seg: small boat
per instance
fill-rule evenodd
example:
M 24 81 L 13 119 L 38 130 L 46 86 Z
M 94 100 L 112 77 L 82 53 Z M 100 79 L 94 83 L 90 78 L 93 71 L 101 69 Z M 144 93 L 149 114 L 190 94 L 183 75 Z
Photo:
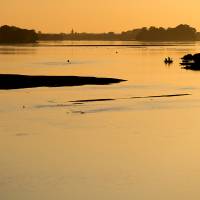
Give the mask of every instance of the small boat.
M 173 62 L 172 58 L 169 57 L 164 59 L 165 64 L 172 64 Z

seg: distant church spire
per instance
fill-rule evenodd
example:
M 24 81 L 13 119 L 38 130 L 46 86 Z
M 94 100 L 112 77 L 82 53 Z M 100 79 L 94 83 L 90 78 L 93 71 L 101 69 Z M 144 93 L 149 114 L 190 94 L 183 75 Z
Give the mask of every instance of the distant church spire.
M 74 33 L 74 29 L 72 27 L 71 34 L 72 36 Z

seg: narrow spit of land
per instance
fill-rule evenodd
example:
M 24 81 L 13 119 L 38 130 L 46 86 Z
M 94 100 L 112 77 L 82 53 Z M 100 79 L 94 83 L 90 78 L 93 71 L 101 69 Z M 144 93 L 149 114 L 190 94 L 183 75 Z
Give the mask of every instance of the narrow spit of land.
M 15 89 L 29 88 L 40 87 L 57 87 L 72 86 L 93 85 L 107 85 L 121 82 L 126 81 L 126 80 L 115 78 L 110 78 L 92 77 L 72 76 L 31 76 L 27 75 L 9 74 L 0 74 L 0 89 L 2 90 Z

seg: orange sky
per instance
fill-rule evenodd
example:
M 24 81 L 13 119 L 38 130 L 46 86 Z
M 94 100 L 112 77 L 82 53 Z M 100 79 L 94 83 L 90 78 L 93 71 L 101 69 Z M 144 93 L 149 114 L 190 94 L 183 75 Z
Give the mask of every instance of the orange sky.
M 152 25 L 157 26 L 162 26 L 166 27 L 171 26 L 175 26 L 181 23 L 187 23 L 200 30 L 200 17 L 199 12 L 200 4 L 200 0 L 166 0 L 168 1 L 160 0 L 8 0 L 1 2 L 0 11 L 1 15 L 0 20 L 0 25 L 8 24 L 9 25 L 14 25 L 27 28 L 33 28 L 38 31 L 47 32 L 68 32 L 73 28 L 78 32 L 106 32 L 111 31 L 120 32 L 124 30 L 128 30 L 139 27 Z

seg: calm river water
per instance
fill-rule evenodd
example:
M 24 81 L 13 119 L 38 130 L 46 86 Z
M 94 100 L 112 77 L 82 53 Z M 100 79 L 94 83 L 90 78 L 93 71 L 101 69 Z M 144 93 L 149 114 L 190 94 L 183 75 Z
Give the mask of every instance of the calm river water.
M 197 53 L 200 49 L 200 43 L 150 43 L 128 42 L 89 42 L 41 42 L 35 45 L 15 46 L 0 46 L 0 74 L 62 75 L 69 75 L 107 77 L 126 79 L 126 82 L 111 85 L 49 88 L 44 87 L 40 88 L 12 90 L 0 90 L 0 199 L 5 200 L 67 200 L 165 200 L 199 200 L 200 164 L 200 72 L 181 69 L 179 63 L 182 56 L 188 53 Z M 163 64 L 163 59 L 168 56 L 174 58 L 174 63 L 170 66 Z M 79 100 L 110 99 L 114 100 L 106 101 L 96 101 L 72 102 Z M 165 96 L 175 94 L 190 94 L 183 96 Z M 84 44 L 96 45 L 98 46 L 84 46 Z M 126 45 L 130 46 L 111 46 L 114 45 Z

